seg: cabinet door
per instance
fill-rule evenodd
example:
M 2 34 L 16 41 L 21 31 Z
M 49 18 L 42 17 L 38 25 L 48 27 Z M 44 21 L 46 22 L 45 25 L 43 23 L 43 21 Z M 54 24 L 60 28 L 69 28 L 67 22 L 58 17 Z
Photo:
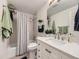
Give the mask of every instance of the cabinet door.
M 44 54 L 43 59 L 61 59 L 61 56 L 59 51 L 50 46 L 46 44 L 43 44 L 44 48 L 43 54 L 44 52 L 43 56 Z
M 61 57 L 59 53 L 57 51 L 55 54 L 55 50 L 54 52 L 52 52 L 49 58 L 50 59 L 61 59 Z
M 49 58 L 50 59 L 61 59 L 61 55 L 59 51 L 51 47 L 49 47 L 51 52 Z
M 42 53 L 43 59 L 49 59 L 49 54 L 44 48 Z
M 64 53 L 62 53 L 62 59 L 77 59 L 75 58 L 70 56 Z

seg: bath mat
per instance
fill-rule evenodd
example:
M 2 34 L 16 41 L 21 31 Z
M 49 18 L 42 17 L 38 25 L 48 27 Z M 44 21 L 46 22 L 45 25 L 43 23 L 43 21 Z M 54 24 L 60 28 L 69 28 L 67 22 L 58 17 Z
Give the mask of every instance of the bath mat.
M 25 56 L 20 59 L 27 59 L 27 57 Z

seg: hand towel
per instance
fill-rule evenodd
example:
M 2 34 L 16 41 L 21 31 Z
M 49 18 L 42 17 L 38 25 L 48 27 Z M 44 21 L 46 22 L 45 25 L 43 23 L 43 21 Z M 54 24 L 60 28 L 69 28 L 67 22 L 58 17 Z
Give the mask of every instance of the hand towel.
M 13 32 L 12 23 L 12 21 L 10 17 L 10 13 L 8 7 L 3 7 L 3 11 L 2 24 L 2 37 L 5 38 L 9 38 Z

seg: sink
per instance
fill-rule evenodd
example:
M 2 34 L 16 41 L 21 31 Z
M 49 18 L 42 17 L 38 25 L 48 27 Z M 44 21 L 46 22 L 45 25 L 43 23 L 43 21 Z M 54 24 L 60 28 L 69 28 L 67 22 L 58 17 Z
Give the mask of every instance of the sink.
M 51 40 L 54 42 L 59 45 L 65 45 L 66 43 L 64 41 L 58 40 Z
M 65 45 L 67 43 L 65 42 L 64 41 L 52 38 L 53 39 L 47 39 L 49 40 L 53 43 L 59 45 Z
M 51 44 L 60 45 L 65 45 L 67 42 L 60 40 L 56 39 L 53 37 L 37 37 L 37 39 L 44 39 L 44 41 L 48 42 L 48 40 Z

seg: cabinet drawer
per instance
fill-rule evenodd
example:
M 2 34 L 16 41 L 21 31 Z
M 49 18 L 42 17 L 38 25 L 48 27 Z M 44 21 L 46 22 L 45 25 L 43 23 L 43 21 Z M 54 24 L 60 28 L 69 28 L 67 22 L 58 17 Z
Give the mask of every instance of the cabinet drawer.
M 61 59 L 61 53 L 56 49 L 52 47 L 47 44 L 42 45 L 45 46 L 44 49 L 49 55 L 49 59 Z
M 39 45 L 40 44 L 37 50 L 37 55 L 41 57 L 38 57 L 38 59 L 40 58 L 41 59 L 61 59 L 61 57 L 60 52 L 55 49 L 47 44 L 43 42 L 39 41 Z

